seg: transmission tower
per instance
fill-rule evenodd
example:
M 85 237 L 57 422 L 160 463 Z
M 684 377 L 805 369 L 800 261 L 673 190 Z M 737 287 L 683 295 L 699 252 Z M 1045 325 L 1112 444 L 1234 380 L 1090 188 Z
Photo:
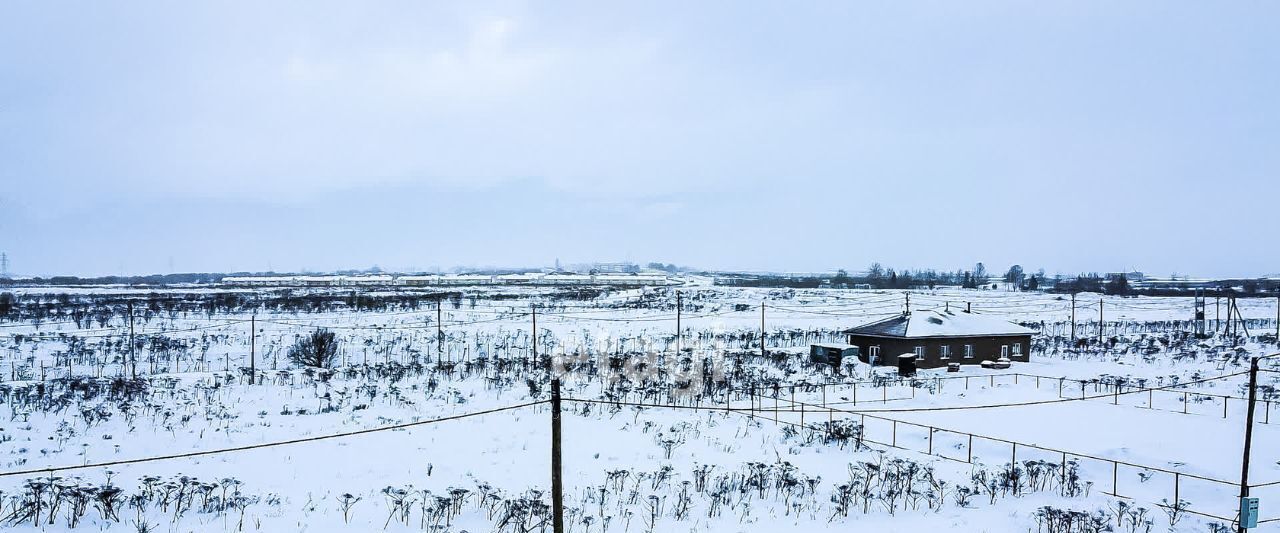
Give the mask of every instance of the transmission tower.
M 9 273 L 9 261 L 6 253 L 0 252 L 0 277 L 7 277 Z

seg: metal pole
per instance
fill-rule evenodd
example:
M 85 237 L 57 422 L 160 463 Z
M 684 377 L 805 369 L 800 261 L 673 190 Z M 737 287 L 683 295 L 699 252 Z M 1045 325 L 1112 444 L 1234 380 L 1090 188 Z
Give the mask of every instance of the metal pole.
M 682 296 L 680 291 L 676 291 L 677 299 L 677 316 L 676 320 L 677 338 L 676 340 L 677 348 L 676 354 L 678 358 L 681 351 L 682 335 L 681 326 Z
M 1118 490 L 1118 462 L 1113 461 L 1113 489 L 1112 496 L 1119 497 Z
M 551 385 L 552 433 L 552 463 L 551 468 L 553 527 L 554 533 L 564 533 L 563 513 L 562 468 L 561 441 L 561 406 L 560 383 L 559 379 L 552 379 Z
M 1257 378 L 1259 358 L 1254 356 L 1251 361 L 1249 377 L 1249 389 L 1243 452 L 1240 488 L 1240 501 L 1249 496 L 1249 487 L 1248 482 L 1250 462 L 1250 457 L 1255 408 Z M 1246 529 L 1242 523 L 1237 528 L 1238 533 L 1245 533 Z
M 765 306 L 763 300 L 760 305 L 761 317 L 760 328 L 761 348 L 760 346 L 762 359 L 766 356 L 765 341 Z

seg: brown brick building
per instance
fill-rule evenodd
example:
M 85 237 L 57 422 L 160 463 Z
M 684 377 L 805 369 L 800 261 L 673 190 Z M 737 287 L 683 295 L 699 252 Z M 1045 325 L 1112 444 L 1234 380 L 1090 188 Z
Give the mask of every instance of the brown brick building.
M 960 311 L 932 310 L 909 313 L 846 330 L 850 345 L 859 347 L 859 358 L 868 364 L 873 357 L 878 365 L 898 365 L 898 355 L 915 353 L 917 368 L 930 368 L 945 367 L 948 363 L 977 364 L 984 360 L 995 360 L 1004 357 L 1016 362 L 1028 362 L 1032 330 L 998 318 Z

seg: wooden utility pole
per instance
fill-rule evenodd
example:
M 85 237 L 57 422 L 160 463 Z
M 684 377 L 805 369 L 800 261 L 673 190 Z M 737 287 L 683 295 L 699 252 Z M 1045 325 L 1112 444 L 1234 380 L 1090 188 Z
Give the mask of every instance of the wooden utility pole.
M 1277 346 L 1280 346 L 1280 289 L 1277 289 L 1278 293 L 1276 299 L 1276 340 Z
M 536 312 L 536 304 L 531 304 L 532 323 L 531 346 L 532 361 L 536 364 L 537 362 L 537 335 Z M 558 384 L 558 381 L 554 382 Z
M 1254 422 L 1257 376 L 1259 365 L 1259 357 L 1254 357 L 1251 361 L 1249 376 L 1249 387 L 1243 455 L 1242 460 L 1242 469 L 1240 487 L 1240 496 L 1241 504 L 1249 495 L 1249 488 L 1248 481 L 1249 475 L 1252 432 Z M 1242 520 L 1237 529 L 1238 533 L 1245 533 L 1246 529 Z
M 1073 344 L 1076 339 L 1076 293 L 1072 292 L 1071 309 L 1071 340 Z
M 551 445 L 552 452 L 551 465 L 551 481 L 553 524 L 553 533 L 564 533 L 563 513 L 562 466 L 561 443 L 561 402 L 560 379 L 551 379 L 552 440 Z
M 129 345 L 130 360 L 132 368 L 132 378 L 137 380 L 137 371 L 136 352 L 134 338 L 134 320 L 133 305 L 131 301 L 127 305 L 127 311 L 129 315 Z
M 1099 341 L 1099 345 L 1103 344 L 1104 340 L 1104 312 L 1103 314 L 1104 300 L 1100 296 L 1099 305 L 1099 327 L 1098 331 Z
M 442 329 L 442 299 L 437 299 L 437 363 L 438 365 L 442 362 L 444 337 Z
M 256 378 L 256 313 L 251 316 L 251 346 L 250 363 L 249 384 L 254 386 Z
M 677 336 L 676 341 L 677 347 L 676 354 L 678 358 L 681 354 L 682 344 L 681 314 L 682 308 L 682 295 L 680 291 L 676 291 L 677 301 L 677 313 L 676 324 Z
M 765 342 L 765 305 L 762 300 L 760 308 L 761 314 L 760 330 L 761 348 L 761 356 L 763 359 L 766 355 Z

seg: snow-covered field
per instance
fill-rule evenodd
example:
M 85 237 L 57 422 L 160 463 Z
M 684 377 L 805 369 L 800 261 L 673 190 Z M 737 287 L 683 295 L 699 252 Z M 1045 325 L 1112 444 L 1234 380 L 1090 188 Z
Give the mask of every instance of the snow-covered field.
M 799 290 L 723 288 L 695 279 L 685 287 L 567 293 L 562 289 L 462 288 L 425 305 L 399 291 L 344 293 L 310 310 L 277 290 L 13 289 L 24 309 L 46 311 L 0 324 L 0 524 L 14 530 L 234 531 L 550 531 L 550 378 L 563 380 L 564 490 L 568 531 L 916 531 L 933 526 L 975 531 L 1206 531 L 1235 518 L 1250 357 L 1276 353 L 1275 299 L 1239 299 L 1248 336 L 1191 337 L 1192 299 L 1078 296 L 1075 344 L 1070 340 L 1070 296 L 949 289 L 910 292 L 911 309 L 964 308 L 1034 327 L 1032 362 L 1004 370 L 922 371 L 915 380 L 895 380 L 854 364 L 841 375 L 806 360 L 809 342 L 842 341 L 841 330 L 902 312 L 908 297 L 901 291 Z M 1262 360 L 1250 484 L 1280 482 L 1279 358 Z M 319 327 L 333 331 L 339 344 L 335 370 L 298 369 L 287 357 L 290 346 Z M 1262 500 L 1262 518 L 1280 517 L 1280 484 L 1252 489 Z M 767 356 L 760 357 L 762 308 Z M 1280 531 L 1280 522 L 1268 522 L 1258 531 Z M 131 350 L 127 301 L 134 314 Z M 1209 329 L 1217 315 L 1209 299 Z

